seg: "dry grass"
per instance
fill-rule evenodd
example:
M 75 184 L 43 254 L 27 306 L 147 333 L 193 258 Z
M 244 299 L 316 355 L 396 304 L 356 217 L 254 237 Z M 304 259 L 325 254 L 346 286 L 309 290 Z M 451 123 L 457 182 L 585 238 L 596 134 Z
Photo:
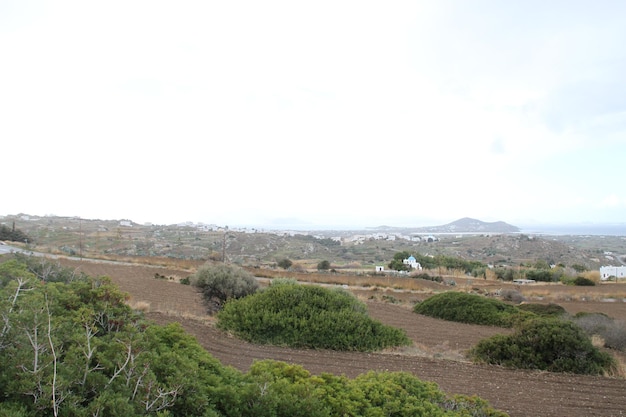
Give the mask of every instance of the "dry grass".
M 149 313 L 150 311 L 150 303 L 146 301 L 133 301 L 129 302 L 129 305 L 133 310 L 138 311 L 145 313 Z

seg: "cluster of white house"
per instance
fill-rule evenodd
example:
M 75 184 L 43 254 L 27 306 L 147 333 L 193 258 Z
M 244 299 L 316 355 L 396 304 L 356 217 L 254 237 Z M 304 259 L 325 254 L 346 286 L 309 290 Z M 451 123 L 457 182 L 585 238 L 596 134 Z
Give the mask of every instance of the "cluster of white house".
M 626 266 L 600 266 L 600 277 L 602 281 L 606 281 L 616 279 L 622 279 L 626 278 Z

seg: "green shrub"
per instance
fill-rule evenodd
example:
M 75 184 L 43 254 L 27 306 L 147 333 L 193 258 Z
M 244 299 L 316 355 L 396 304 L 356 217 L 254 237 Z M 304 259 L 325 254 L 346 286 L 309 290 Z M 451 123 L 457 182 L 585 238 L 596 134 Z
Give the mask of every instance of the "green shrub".
M 263 360 L 253 364 L 247 374 L 230 384 L 229 389 L 222 390 L 213 399 L 224 416 L 252 417 L 279 416 L 299 417 L 356 416 L 385 416 L 408 417 L 420 416 L 439 417 L 481 416 L 486 417 L 506 417 L 505 413 L 493 409 L 485 400 L 472 396 L 456 395 L 448 398 L 434 383 L 422 381 L 408 372 L 377 372 L 371 371 L 351 379 L 326 373 L 314 377 L 299 365 L 293 365 L 270 360 Z
M 298 347 L 357 351 L 374 351 L 393 346 L 408 345 L 410 341 L 404 332 L 371 319 L 367 314 L 366 306 L 349 293 L 340 289 L 330 289 L 314 286 L 280 283 L 273 284 L 265 290 L 251 296 L 228 302 L 218 316 L 218 326 L 223 329 L 232 331 L 244 339 L 256 343 L 283 345 Z
M 531 279 L 536 281 L 549 282 L 553 282 L 557 281 L 552 271 L 548 269 L 533 269 L 525 271 L 525 275 L 526 279 Z
M 240 298 L 258 291 L 259 285 L 254 276 L 242 268 L 234 265 L 218 264 L 213 265 L 209 264 L 204 264 L 191 278 L 191 282 L 196 286 L 201 289 L 204 298 L 208 305 L 210 311 L 219 310 L 227 300 Z
M 317 265 L 317 269 L 320 271 L 327 271 L 327 270 L 331 269 L 331 265 L 329 261 L 327 260 L 321 260 Z
M 281 260 L 276 264 L 279 266 L 279 267 L 285 269 L 285 270 L 290 268 L 293 264 L 293 262 L 289 259 L 285 258 Z
M 573 280 L 573 284 L 576 286 L 595 286 L 595 282 L 594 281 L 584 277 L 580 276 L 578 277 L 577 277 Z
M 501 301 L 477 295 L 451 291 L 432 296 L 420 303 L 415 305 L 413 312 L 450 321 L 466 323 L 506 327 L 510 327 L 517 322 L 531 315 Z
M 476 361 L 499 365 L 514 368 L 535 369 L 556 372 L 563 372 L 596 375 L 614 371 L 616 367 L 615 361 L 609 354 L 602 352 L 592 345 L 590 338 L 574 323 L 557 319 L 536 318 L 522 323 L 515 333 L 511 335 L 497 335 L 479 342 L 470 352 L 470 356 Z
M 548 317 L 554 317 L 561 316 L 566 314 L 566 310 L 561 306 L 557 304 L 551 303 L 547 304 L 527 303 L 516 306 L 520 309 L 526 311 L 531 312 L 539 316 Z

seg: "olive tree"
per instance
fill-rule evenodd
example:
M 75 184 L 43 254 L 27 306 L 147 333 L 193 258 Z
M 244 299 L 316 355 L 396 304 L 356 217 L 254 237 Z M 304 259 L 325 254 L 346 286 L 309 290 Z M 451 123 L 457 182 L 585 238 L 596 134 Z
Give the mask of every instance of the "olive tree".
M 205 300 L 209 305 L 209 310 L 214 311 L 219 310 L 227 300 L 240 298 L 250 294 L 254 293 L 258 290 L 259 285 L 254 276 L 242 268 L 234 265 L 220 264 L 205 264 L 199 268 L 195 274 L 191 277 L 191 282 L 202 291 Z

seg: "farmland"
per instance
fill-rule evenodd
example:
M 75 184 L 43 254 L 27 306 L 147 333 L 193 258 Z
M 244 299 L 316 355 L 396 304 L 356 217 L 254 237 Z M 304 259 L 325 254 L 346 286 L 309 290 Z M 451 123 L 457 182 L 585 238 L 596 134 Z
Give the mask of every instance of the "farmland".
M 346 286 L 367 302 L 370 315 L 384 323 L 405 329 L 413 342 L 412 346 L 379 353 L 362 353 L 291 349 L 282 347 L 262 346 L 246 343 L 216 329 L 212 318 L 206 315 L 201 297 L 193 287 L 181 285 L 176 281 L 190 274 L 192 269 L 185 268 L 60 259 L 62 264 L 96 276 L 107 275 L 124 291 L 130 294 L 129 304 L 145 312 L 148 317 L 158 323 L 179 322 L 213 355 L 223 363 L 245 371 L 257 359 L 274 359 L 301 365 L 314 374 L 329 372 L 353 377 L 369 370 L 410 371 L 422 379 L 435 382 L 446 392 L 481 396 L 495 407 L 515 416 L 620 416 L 626 409 L 626 380 L 618 377 L 599 377 L 504 369 L 500 367 L 471 364 L 464 359 L 464 352 L 480 340 L 497 333 L 508 333 L 508 329 L 452 323 L 417 315 L 411 312 L 412 303 L 438 291 L 451 289 L 440 284 L 422 280 L 410 290 L 401 290 L 401 282 L 389 281 L 390 286 L 374 285 L 365 277 L 343 277 L 345 283 L 338 282 L 336 277 L 329 276 L 330 285 Z M 626 303 L 613 297 L 626 293 L 626 285 L 610 283 L 592 287 L 588 294 L 566 292 L 562 285 L 516 287 L 530 297 L 541 297 L 544 301 L 553 300 L 564 306 L 571 314 L 580 311 L 602 312 L 620 320 L 626 320 Z M 485 290 L 502 283 L 483 283 L 479 281 L 472 283 L 473 290 Z M 322 274 L 315 274 L 314 279 L 320 282 Z M 297 277 L 304 282 L 305 274 Z

